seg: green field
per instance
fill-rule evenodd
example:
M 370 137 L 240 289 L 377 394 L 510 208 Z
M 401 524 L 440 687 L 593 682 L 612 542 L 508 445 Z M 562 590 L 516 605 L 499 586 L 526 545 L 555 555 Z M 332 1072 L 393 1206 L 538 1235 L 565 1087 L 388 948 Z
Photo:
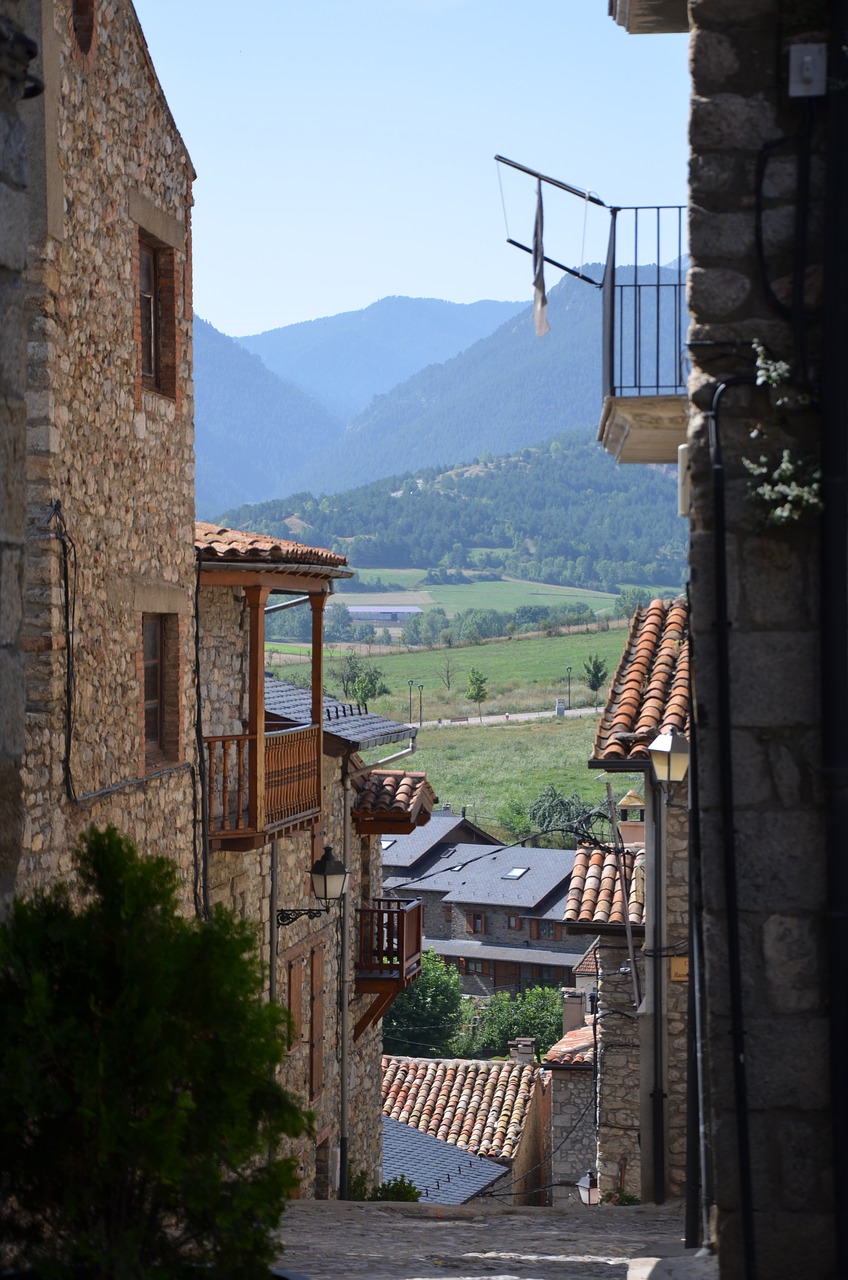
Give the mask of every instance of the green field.
M 452 585 L 420 585 L 425 573 L 421 570 L 386 570 L 360 570 L 360 576 L 365 583 L 380 575 L 384 582 L 403 582 L 404 592 L 362 592 L 345 595 L 343 587 L 333 599 L 350 607 L 362 606 L 417 605 L 423 608 L 442 607 L 449 617 L 469 608 L 486 609 L 490 608 L 505 612 L 512 612 L 522 605 L 563 606 L 572 604 L 587 605 L 594 610 L 610 611 L 616 597 L 600 592 L 513 579 L 498 581 L 477 581 Z
M 456 813 L 465 805 L 468 817 L 502 839 L 509 835 L 499 822 L 499 815 L 510 801 L 527 808 L 546 785 L 553 785 L 566 796 L 576 792 L 592 806 L 605 802 L 607 774 L 587 767 L 597 726 L 595 715 L 581 718 L 435 728 L 424 727 L 418 734 L 418 748 L 408 763 L 408 767 L 425 771 L 442 804 L 448 802 Z M 632 786 L 643 787 L 642 774 L 616 775 L 613 779 L 613 797 L 619 798 Z

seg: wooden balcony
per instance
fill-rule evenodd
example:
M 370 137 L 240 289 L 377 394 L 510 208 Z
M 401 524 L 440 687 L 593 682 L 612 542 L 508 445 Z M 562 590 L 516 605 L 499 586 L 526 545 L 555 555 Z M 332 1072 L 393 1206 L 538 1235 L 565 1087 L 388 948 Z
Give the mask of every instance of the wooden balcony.
M 270 834 L 311 819 L 320 811 L 320 779 L 317 725 L 271 732 L 260 736 L 248 734 L 205 737 L 210 839 L 214 845 L 249 848 L 261 844 Z
M 372 994 L 376 997 L 356 1025 L 353 1039 L 358 1040 L 364 1030 L 385 1013 L 397 995 L 417 978 L 421 970 L 422 942 L 422 904 L 420 900 L 376 899 L 371 906 L 358 909 L 358 947 L 355 965 L 355 990 L 357 994 Z

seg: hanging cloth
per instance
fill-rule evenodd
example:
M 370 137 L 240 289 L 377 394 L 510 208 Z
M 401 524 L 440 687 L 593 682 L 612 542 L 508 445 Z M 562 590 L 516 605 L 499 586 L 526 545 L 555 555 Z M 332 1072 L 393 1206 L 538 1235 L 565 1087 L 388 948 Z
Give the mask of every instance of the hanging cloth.
M 542 186 L 540 178 L 537 182 L 537 201 L 533 240 L 533 248 L 534 320 L 536 335 L 542 337 L 551 330 L 546 317 L 547 302 L 544 279 L 543 220 Z

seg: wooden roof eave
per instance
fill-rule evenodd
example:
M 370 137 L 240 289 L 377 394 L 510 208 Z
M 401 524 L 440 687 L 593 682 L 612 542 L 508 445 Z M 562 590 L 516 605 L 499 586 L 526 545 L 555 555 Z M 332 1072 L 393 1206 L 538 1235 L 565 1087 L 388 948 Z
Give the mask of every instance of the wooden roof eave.
M 201 561 L 200 576 L 200 587 L 242 587 L 253 586 L 266 587 L 274 591 L 291 591 L 298 594 L 329 595 L 333 593 L 335 580 L 352 578 L 353 571 L 337 567 L 312 564 L 288 564 L 248 563 L 227 561 L 217 562 Z
M 650 758 L 641 758 L 617 757 L 610 759 L 591 757 L 588 762 L 588 768 L 593 769 L 604 770 L 611 773 L 620 772 L 627 773 L 640 772 L 647 773 L 651 765 Z

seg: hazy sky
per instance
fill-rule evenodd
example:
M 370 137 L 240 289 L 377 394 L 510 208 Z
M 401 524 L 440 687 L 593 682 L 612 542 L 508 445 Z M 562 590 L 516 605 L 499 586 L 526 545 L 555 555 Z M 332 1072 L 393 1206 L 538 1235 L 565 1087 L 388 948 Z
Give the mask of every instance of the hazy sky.
M 508 246 L 494 154 L 499 153 L 621 205 L 685 202 L 688 85 L 685 36 L 630 37 L 607 16 L 607 0 L 241 0 L 134 0 L 157 71 L 197 171 L 194 218 L 194 288 L 197 313 L 228 334 L 241 335 L 360 307 L 391 294 L 469 301 L 484 298 L 531 300 L 530 257 Z M 546 194 L 546 251 L 569 265 L 602 256 L 603 219 L 584 219 L 585 202 Z M 535 193 L 532 180 L 507 173 L 504 184 L 510 235 L 530 243 Z

